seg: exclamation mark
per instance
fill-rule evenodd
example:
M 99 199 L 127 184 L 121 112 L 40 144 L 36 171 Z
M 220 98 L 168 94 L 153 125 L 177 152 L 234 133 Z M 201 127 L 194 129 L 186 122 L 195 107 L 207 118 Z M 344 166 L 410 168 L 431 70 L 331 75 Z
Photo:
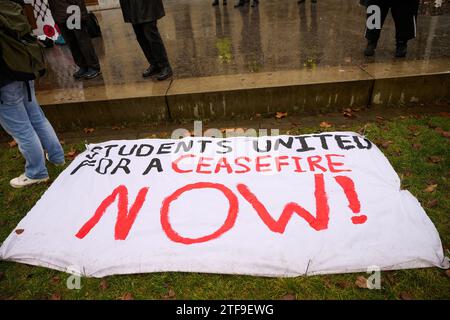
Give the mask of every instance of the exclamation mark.
M 360 215 L 360 210 L 361 206 L 359 201 L 358 196 L 355 190 L 355 186 L 353 180 L 345 176 L 336 176 L 335 179 L 339 185 L 343 188 L 345 194 L 349 202 L 349 207 L 356 216 L 351 217 L 353 224 L 364 224 L 367 220 L 367 215 Z

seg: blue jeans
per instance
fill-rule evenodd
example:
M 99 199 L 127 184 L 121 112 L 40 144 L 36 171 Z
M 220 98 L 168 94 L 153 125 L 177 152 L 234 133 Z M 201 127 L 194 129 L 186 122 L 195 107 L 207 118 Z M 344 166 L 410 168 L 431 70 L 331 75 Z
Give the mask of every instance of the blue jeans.
M 26 162 L 25 169 L 25 174 L 28 178 L 35 179 L 40 179 L 48 177 L 48 172 L 45 163 L 44 149 L 47 151 L 49 159 L 52 163 L 59 164 L 64 162 L 64 152 L 53 128 L 45 116 L 41 108 L 36 100 L 33 81 L 28 82 L 30 87 L 31 101 L 29 99 L 26 82 L 15 81 L 0 88 L 0 124 L 4 129 L 8 133 L 16 140 L 20 151 L 24 157 Z

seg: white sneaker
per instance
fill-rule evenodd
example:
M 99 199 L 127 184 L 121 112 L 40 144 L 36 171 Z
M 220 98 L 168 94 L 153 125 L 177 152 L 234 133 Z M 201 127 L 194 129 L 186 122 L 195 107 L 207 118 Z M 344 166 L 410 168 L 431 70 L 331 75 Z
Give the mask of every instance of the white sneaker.
M 65 165 L 65 161 L 62 163 L 57 164 L 50 161 L 49 158 L 48 154 L 49 153 L 45 152 L 45 156 L 46 160 L 54 165 L 54 166 L 61 167 Z
M 10 185 L 14 188 L 21 188 L 34 184 L 36 184 L 48 181 L 49 179 L 49 177 L 44 178 L 40 179 L 31 179 L 25 176 L 27 175 L 23 174 L 18 177 L 13 179 L 10 181 Z

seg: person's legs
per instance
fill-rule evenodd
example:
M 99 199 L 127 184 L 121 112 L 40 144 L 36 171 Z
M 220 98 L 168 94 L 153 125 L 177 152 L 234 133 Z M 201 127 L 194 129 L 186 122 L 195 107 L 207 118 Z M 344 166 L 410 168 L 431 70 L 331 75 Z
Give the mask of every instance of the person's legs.
M 26 161 L 25 170 L 26 177 L 30 179 L 44 179 L 48 178 L 48 173 L 45 164 L 44 152 L 40 140 L 31 123 L 23 100 L 28 98 L 26 87 L 24 82 L 14 82 L 0 88 L 0 124 L 8 134 L 14 138 L 18 144 L 19 149 Z
M 157 62 L 153 56 L 149 40 L 148 40 L 144 31 L 146 24 L 133 24 L 133 28 L 138 42 L 149 64 L 155 66 L 157 65 Z
M 146 39 L 147 39 L 151 49 L 151 53 L 156 64 L 161 68 L 166 67 L 170 65 L 165 47 L 157 26 L 157 21 L 152 21 L 143 25 L 143 29 Z
M 418 6 L 416 0 L 395 0 L 391 10 L 394 21 L 396 28 L 396 41 L 407 41 L 412 39 L 416 37 L 416 21 Z
M 173 73 L 170 65 L 165 47 L 157 26 L 157 21 L 153 21 L 148 23 L 143 24 L 143 29 L 145 36 L 149 43 L 151 50 L 152 59 L 155 59 L 155 64 L 159 67 L 161 71 L 158 75 L 157 79 L 161 81 L 167 79 L 172 76 Z
M 25 99 L 24 102 L 25 108 L 31 123 L 40 140 L 42 145 L 47 153 L 49 161 L 56 165 L 60 165 L 64 164 L 65 160 L 64 156 L 64 152 L 57 136 L 52 126 L 45 116 L 35 97 L 34 82 L 30 81 L 29 83 L 31 92 L 31 96 L 32 100 Z
M 383 0 L 373 0 L 372 2 L 371 0 L 371 5 L 375 5 L 379 7 L 381 16 L 380 18 L 381 20 L 381 24 L 380 28 L 376 28 L 370 29 L 366 27 L 366 32 L 365 36 L 368 41 L 373 42 L 377 42 L 380 36 L 382 27 L 383 27 L 386 18 L 389 12 L 389 8 L 390 8 L 389 4 L 387 3 Z M 367 15 L 367 19 L 368 19 L 373 15 L 368 13 Z
M 65 24 L 58 24 L 59 28 L 64 39 L 69 46 L 71 53 L 75 63 L 80 69 L 84 69 L 87 70 L 88 66 L 88 65 L 81 51 L 74 31 L 67 28 Z
M 390 4 L 383 0 L 370 0 L 370 6 L 373 5 L 378 6 L 380 10 L 380 28 L 375 28 L 369 29 L 366 25 L 365 36 L 368 42 L 367 47 L 363 53 L 367 56 L 373 56 L 379 40 L 381 34 L 381 30 L 383 26 L 389 11 Z M 374 13 L 367 13 L 367 18 L 366 22 L 369 21 Z
M 74 30 L 74 35 L 77 41 L 78 46 L 81 53 L 85 62 L 87 67 L 97 70 L 100 70 L 100 65 L 98 57 L 93 46 L 91 38 L 84 26 L 80 29 Z

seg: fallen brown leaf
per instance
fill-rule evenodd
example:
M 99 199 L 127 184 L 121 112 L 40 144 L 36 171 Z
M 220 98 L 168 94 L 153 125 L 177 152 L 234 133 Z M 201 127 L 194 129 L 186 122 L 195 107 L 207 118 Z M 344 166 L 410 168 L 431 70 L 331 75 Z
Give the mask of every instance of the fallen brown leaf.
M 404 177 L 411 177 L 413 173 L 412 172 L 412 171 L 407 170 L 403 173 Z
M 435 191 L 438 186 L 437 184 L 433 184 L 433 185 L 426 186 L 428 187 L 424 189 L 424 192 L 431 193 Z
M 17 146 L 17 142 L 15 140 L 11 140 L 13 141 L 8 142 L 9 147 L 12 148 L 16 147 Z
M 24 229 L 17 229 L 16 228 L 15 233 L 19 235 L 23 233 L 24 231 Z
M 66 158 L 69 158 L 67 159 L 72 160 L 77 156 L 78 152 L 78 151 L 72 148 L 71 151 L 70 151 L 65 154 Z
M 450 113 L 448 112 L 440 112 L 439 114 L 441 117 L 450 118 Z
M 61 300 L 61 294 L 57 293 L 54 293 L 50 298 L 50 300 Z
M 125 293 L 122 297 L 121 295 L 120 300 L 134 300 L 134 298 L 132 294 L 128 292 L 129 293 Z
M 286 112 L 277 112 L 275 117 L 278 119 L 280 119 L 284 118 L 288 116 L 288 113 Z
M 385 149 L 386 149 L 394 142 L 392 141 L 388 140 L 390 141 L 382 141 L 381 143 L 381 147 Z
M 344 109 L 342 113 L 344 117 L 351 118 L 353 118 L 357 116 L 354 114 L 352 109 L 351 108 L 347 108 L 345 109 Z
M 322 128 L 328 128 L 333 127 L 331 126 L 333 125 L 328 122 L 321 122 L 319 126 Z
M 441 133 L 441 137 L 442 136 L 446 138 L 450 138 L 450 132 L 448 131 L 442 131 Z
M 51 281 L 54 283 L 59 283 L 60 281 L 60 277 L 58 276 L 53 276 Z
M 403 300 L 413 300 L 413 298 L 410 294 L 406 292 L 402 292 L 401 294 L 400 292 L 400 299 Z
M 367 289 L 368 288 L 367 285 L 367 279 L 363 276 L 359 276 L 356 280 L 355 282 L 356 286 L 363 289 Z
M 285 295 L 280 299 L 283 300 L 296 300 L 296 296 L 293 294 L 290 293 Z
M 175 297 L 176 295 L 174 290 L 173 289 L 169 289 L 168 293 L 166 297 L 170 299 L 176 298 Z
M 84 128 L 83 130 L 85 134 L 89 134 L 95 131 L 95 129 L 93 128 Z
M 429 156 L 428 159 L 429 162 L 436 164 L 442 161 L 443 159 L 443 157 L 441 156 Z
M 376 116 L 376 119 L 379 121 L 383 121 L 386 119 L 384 117 L 380 116 Z
M 433 199 L 433 200 L 428 201 L 427 206 L 426 204 L 427 208 L 433 208 L 437 206 L 438 205 L 438 201 L 437 199 Z
M 103 279 L 100 284 L 99 287 L 103 290 L 109 289 L 108 288 L 109 286 L 106 280 L 104 279 Z

